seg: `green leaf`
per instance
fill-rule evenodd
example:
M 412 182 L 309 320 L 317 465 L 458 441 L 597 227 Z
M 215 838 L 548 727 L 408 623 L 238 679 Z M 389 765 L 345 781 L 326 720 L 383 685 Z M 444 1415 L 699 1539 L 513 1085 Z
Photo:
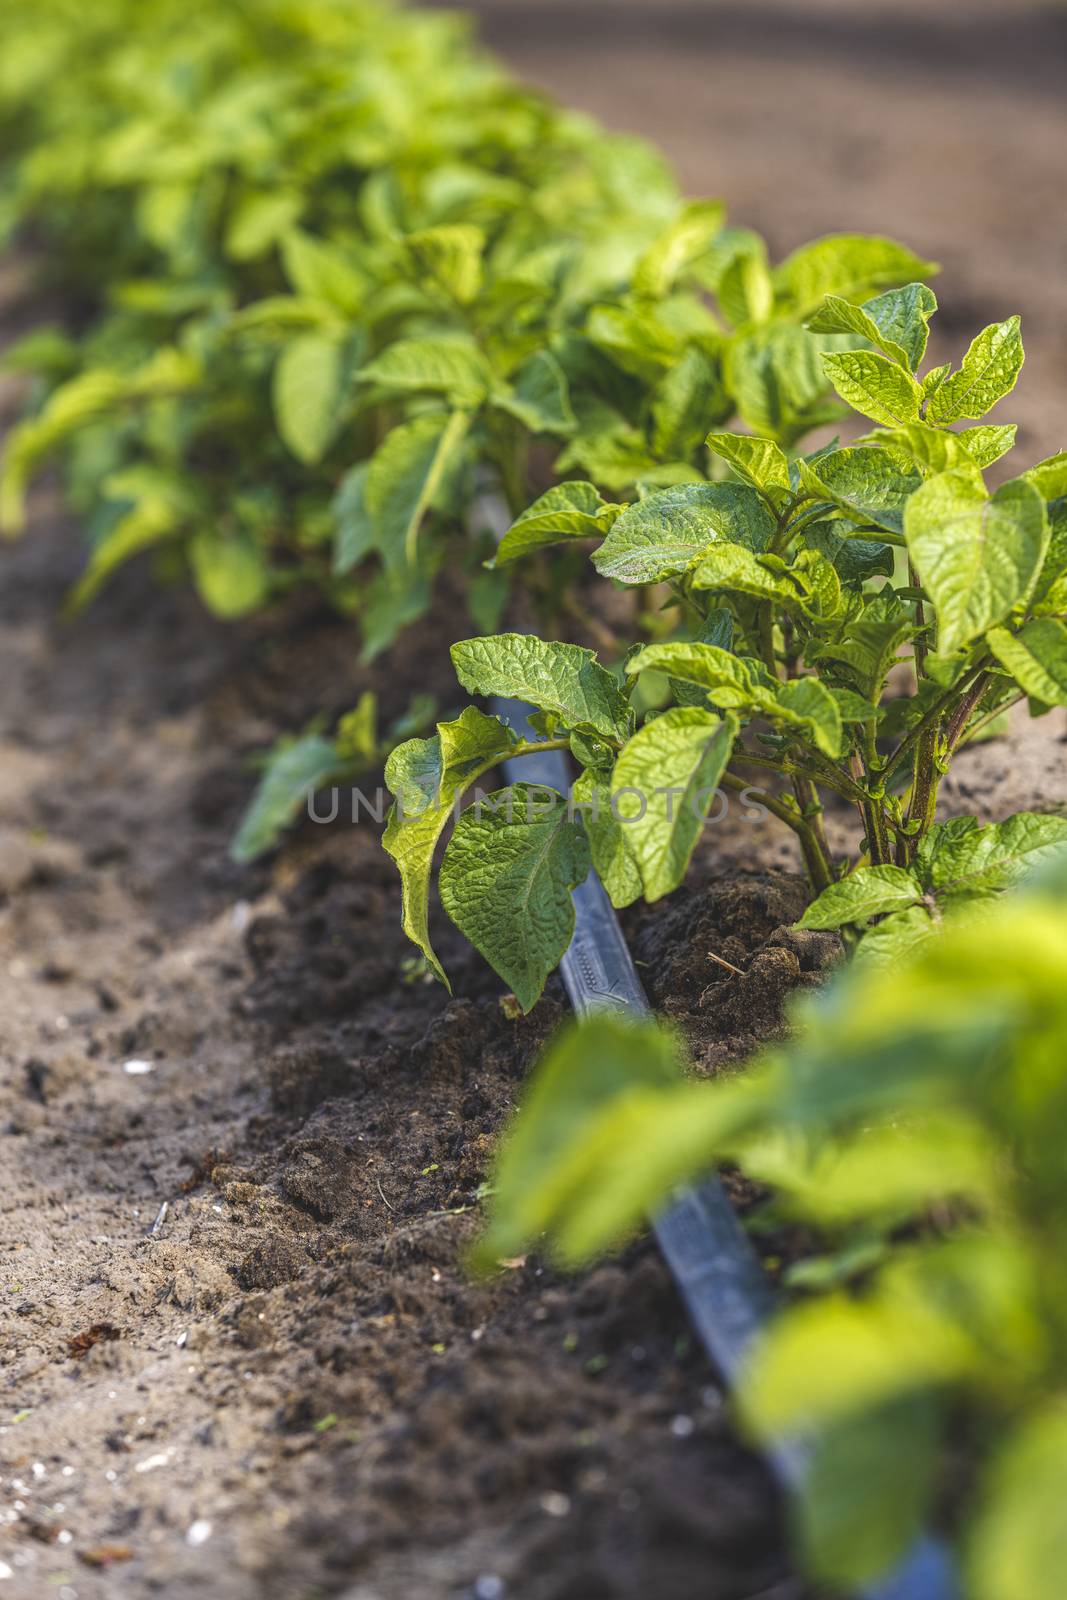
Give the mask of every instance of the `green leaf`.
M 660 380 L 651 397 L 653 450 L 662 458 L 688 459 L 703 439 L 710 416 L 732 408 L 723 388 L 721 364 L 718 358 L 700 346 L 694 344 Z
M 913 283 L 873 299 L 861 307 L 832 294 L 827 295 L 823 305 L 806 324 L 811 331 L 826 333 L 852 333 L 866 339 L 893 361 L 914 373 L 924 356 L 929 330 L 929 317 L 937 308 L 936 296 L 922 283 Z
M 861 866 L 853 870 L 847 877 L 825 889 L 807 909 L 797 926 L 804 929 L 835 929 L 851 923 L 861 924 L 875 916 L 908 908 L 922 902 L 923 889 L 910 871 L 891 865 Z
M 540 639 L 532 635 L 508 633 L 458 642 L 451 647 L 451 658 L 459 681 L 471 694 L 498 695 L 530 702 L 541 710 L 554 712 L 571 729 L 599 734 L 611 741 L 626 737 L 630 721 L 629 707 L 613 676 L 597 662 L 593 651 L 574 645 Z
M 270 594 L 270 574 L 259 545 L 247 536 L 237 535 L 229 537 L 202 530 L 189 544 L 189 556 L 198 591 L 207 608 L 218 616 L 231 619 L 246 615 L 262 606 Z
M 727 387 L 736 397 L 738 414 L 748 427 L 760 433 L 775 435 L 783 444 L 790 444 L 810 428 L 838 416 L 838 407 L 826 404 L 827 381 L 820 357 L 827 341 L 791 324 L 777 322 L 739 334 L 726 347 L 725 363 Z
M 658 299 L 669 293 L 679 279 L 704 253 L 722 226 L 725 212 L 721 201 L 691 201 L 684 206 L 678 216 L 640 258 L 634 273 L 633 286 L 636 293 Z
M 936 264 L 919 258 L 906 248 L 887 238 L 854 234 L 836 234 L 824 237 L 798 249 L 777 268 L 774 274 L 779 293 L 786 297 L 799 315 L 815 309 L 828 293 L 849 300 L 863 300 L 873 291 L 927 277 L 938 271 Z
M 336 433 L 341 394 L 342 364 L 341 347 L 335 339 L 321 334 L 305 334 L 284 347 L 275 368 L 273 384 L 274 413 L 279 433 L 290 450 L 304 463 L 314 463 L 322 458 Z
M 788 462 L 784 453 L 774 441 L 742 434 L 711 432 L 705 440 L 709 449 L 728 462 L 735 472 L 756 488 L 770 494 L 776 501 L 791 493 L 791 487 Z
M 566 375 L 552 352 L 545 350 L 536 352 L 524 362 L 515 374 L 510 389 L 498 389 L 493 396 L 493 404 L 514 416 L 534 434 L 549 434 L 566 437 L 577 428 L 577 420 L 571 406 Z
M 1067 496 L 1067 449 L 1041 461 L 1023 475 L 1032 482 L 1047 502 Z M 969 430 L 975 432 L 980 430 Z
M 852 958 L 852 965 L 857 969 L 883 969 L 894 971 L 902 963 L 912 959 L 922 944 L 938 937 L 939 927 L 926 907 L 914 906 L 908 909 L 888 915 L 880 922 L 866 931 L 858 948 Z
M 349 317 L 359 314 L 366 298 L 367 282 L 351 257 L 338 246 L 298 229 L 291 229 L 281 240 L 281 256 L 286 278 L 297 295 L 333 306 Z
M 225 252 L 234 261 L 247 261 L 263 255 L 294 225 L 305 203 L 298 193 L 278 190 L 267 192 L 246 194 L 232 209 L 225 236 Z
M 477 1250 L 477 1261 L 486 1268 L 521 1250 L 570 1213 L 576 1178 L 584 1175 L 584 1145 L 602 1115 L 629 1093 L 675 1089 L 683 1076 L 678 1043 L 668 1031 L 653 1021 L 636 1020 L 604 1011 L 568 1025 L 555 1036 L 536 1065 L 517 1116 L 513 1120 L 496 1160 L 491 1187 L 489 1223 Z
M 690 580 L 694 588 L 749 595 L 758 599 L 775 601 L 787 609 L 815 618 L 835 616 L 840 607 L 841 597 L 840 582 L 832 564 L 816 551 L 801 550 L 791 565 L 778 556 L 756 554 L 740 545 L 721 543 L 709 547 L 692 571 Z
M 495 564 L 500 565 L 520 558 L 544 546 L 570 539 L 601 538 L 609 531 L 624 508 L 604 500 L 594 485 L 583 480 L 556 485 L 544 494 L 515 521 L 505 534 L 497 552 Z
M 722 720 L 701 708 L 677 707 L 645 724 L 623 749 L 617 761 L 612 781 L 617 813 L 625 828 L 627 845 L 641 875 L 646 900 L 655 901 L 676 888 L 684 876 L 736 736 L 738 723 L 731 715 Z
M 848 670 L 865 699 L 876 704 L 881 696 L 887 676 L 899 656 L 900 647 L 917 632 L 911 614 L 890 590 L 865 598 L 862 613 L 849 621 L 848 637 L 819 647 L 811 652 L 809 659 L 815 662 L 832 661 Z
M 336 526 L 332 569 L 335 575 L 343 575 L 353 569 L 375 546 L 375 525 L 366 507 L 366 486 L 370 463 L 363 460 L 345 474 L 332 503 L 331 510 Z
M 724 649 L 698 641 L 669 641 L 644 647 L 629 661 L 628 670 L 633 674 L 652 669 L 684 682 L 701 685 L 718 708 L 760 714 L 799 732 L 825 753 L 835 758 L 840 752 L 842 732 L 840 711 L 831 691 L 813 677 L 801 678 L 780 684 L 757 659 L 738 656 Z
M 467 787 L 511 752 L 517 742 L 516 735 L 496 718 L 489 717 L 470 706 L 453 722 L 439 724 L 434 738 L 408 740 L 393 751 L 386 764 L 385 781 L 398 802 L 391 810 L 381 843 L 396 862 L 402 878 L 402 921 L 405 934 L 422 950 L 435 974 L 448 987 L 447 979 L 430 943 L 428 920 L 430 879 L 435 849 L 459 799 Z
M 437 392 L 446 396 L 460 409 L 475 409 L 488 393 L 490 374 L 485 360 L 473 339 L 461 336 L 451 337 L 399 339 L 362 368 L 359 375 L 360 381 L 400 393 Z
M 118 568 L 133 557 L 162 543 L 181 529 L 181 518 L 174 506 L 157 497 L 146 497 L 118 519 L 94 548 L 86 571 L 67 597 L 64 608 L 67 614 L 76 613 L 89 603 Z
M 858 523 L 870 523 L 898 534 L 902 532 L 905 504 L 924 481 L 918 471 L 907 468 L 889 451 L 872 446 L 856 446 L 821 455 L 815 463 L 798 462 L 801 483 L 808 491 L 825 497 L 848 512 Z
M 690 570 L 710 544 L 720 540 L 734 541 L 754 549 L 763 549 L 776 531 L 774 520 L 756 491 L 742 484 L 684 484 L 655 492 L 622 513 L 592 560 L 599 574 L 627 584 L 653 583 Z
M 503 1144 L 493 1177 L 488 1228 L 477 1248 L 477 1262 L 486 1268 L 535 1244 L 547 1231 L 551 1255 L 572 1267 L 623 1241 L 675 1186 L 705 1170 L 721 1143 L 749 1122 L 760 1104 L 761 1086 L 752 1080 L 716 1086 L 682 1081 L 678 1044 L 660 1025 L 600 1012 L 559 1034 L 538 1064 L 520 1110 Z
M 801 1492 L 800 1511 L 802 1537 L 812 1569 L 823 1579 L 846 1590 L 885 1577 L 919 1535 L 935 1485 L 941 1417 L 937 1405 L 927 1397 L 903 1397 L 834 1424 L 816 1437 Z
M 344 769 L 344 762 L 334 741 L 314 732 L 292 741 L 286 741 L 274 749 L 231 845 L 231 857 L 243 866 L 276 846 L 283 831 L 294 822 L 308 797 L 337 778 Z
M 441 901 L 454 923 L 511 988 L 524 1011 L 529 1011 L 542 993 L 545 981 L 565 954 L 572 940 L 575 920 L 572 892 L 586 877 L 590 866 L 589 847 L 584 831 L 569 815 L 568 801 L 554 791 L 518 783 L 474 805 L 460 816 L 445 853 L 440 876 Z
M 935 421 L 946 423 L 962 418 L 978 420 L 1014 388 L 1023 364 L 1024 356 L 1020 330 L 1020 318 L 1016 315 L 1003 322 L 986 327 L 972 342 L 958 372 L 945 379 L 930 396 L 927 414 Z
M 1067 1472 L 1067 1413 L 1061 1396 L 1021 1419 L 1000 1445 L 984 1482 L 979 1509 L 970 1527 L 967 1540 L 967 1573 L 969 1589 L 975 1600 L 1060 1600 L 1067 1563 L 1067 1523 L 1063 1515 L 1063 1486 Z
M 838 351 L 822 355 L 823 368 L 840 397 L 861 414 L 887 426 L 894 427 L 918 420 L 922 393 L 916 381 L 908 372 L 876 353 L 864 351 Z
M 999 425 L 980 425 L 962 430 L 955 436 L 961 441 L 972 459 L 983 470 L 1007 453 L 1014 446 L 1017 430 L 1016 424 Z M 1024 475 L 1032 478 L 1032 473 Z
M 483 281 L 482 257 L 487 238 L 482 230 L 470 224 L 460 223 L 437 226 L 409 234 L 403 242 L 411 271 L 417 280 L 423 278 L 433 281 L 460 305 L 469 305 L 478 297 Z
M 952 469 L 929 480 L 910 499 L 905 510 L 904 529 L 910 555 L 936 610 L 939 627 L 938 649 L 948 655 L 1003 619 L 1029 593 L 1039 573 L 1050 535 L 1044 503 L 1038 491 L 1023 479 L 1008 481 L 990 498 L 976 471 Z
M 626 831 L 613 812 L 610 785 L 591 769 L 586 769 L 574 784 L 572 794 L 575 810 L 581 809 L 581 818 L 589 840 L 592 863 L 614 906 L 620 909 L 631 904 L 643 894 L 640 874 L 627 846 Z
M 986 641 L 993 653 L 1029 696 L 1047 705 L 1067 705 L 1067 627 L 1056 618 L 1046 617 L 1028 621 L 1015 635 L 1003 628 L 991 629 Z
M 377 544 L 388 567 L 395 571 L 414 562 L 420 526 L 451 473 L 470 425 L 470 417 L 464 412 L 424 414 L 393 429 L 376 451 L 369 468 L 364 491 L 366 508 L 374 523 Z
M 1048 814 L 1021 812 L 999 823 L 982 826 L 972 817 L 957 818 L 933 827 L 922 842 L 916 855 L 915 872 L 939 900 L 981 898 L 1000 893 L 1018 883 L 1044 861 L 1062 855 L 1067 844 L 1067 817 Z

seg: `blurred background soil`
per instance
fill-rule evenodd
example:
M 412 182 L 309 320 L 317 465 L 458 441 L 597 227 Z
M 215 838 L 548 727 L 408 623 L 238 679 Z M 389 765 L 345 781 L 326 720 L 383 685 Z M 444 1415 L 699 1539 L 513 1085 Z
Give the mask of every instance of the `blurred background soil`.
M 979 327 L 1019 311 L 1028 355 L 1017 391 L 998 407 L 994 420 L 1020 422 L 1019 442 L 1026 464 L 1067 445 L 1067 207 L 1064 202 L 1067 149 L 1067 8 L 966 0 L 937 5 L 908 0 L 890 6 L 838 0 L 476 0 L 472 8 L 486 38 L 522 76 L 609 125 L 653 139 L 675 163 L 687 193 L 725 198 L 732 221 L 763 231 L 776 258 L 819 234 L 843 229 L 889 233 L 942 265 L 934 358 L 960 354 Z
M 493 978 L 452 932 L 437 930 L 458 994 L 406 980 L 394 878 L 369 829 L 306 829 L 270 864 L 239 873 L 225 851 L 250 783 L 248 756 L 319 710 L 377 686 L 388 717 L 402 709 L 414 672 L 444 675 L 445 632 L 426 629 L 410 669 L 355 670 L 349 632 L 314 607 L 228 629 L 132 569 L 84 616 L 64 624 L 57 611 L 80 565 L 79 541 L 47 485 L 34 494 L 30 535 L 0 557 L 0 1591 L 63 1600 L 313 1600 L 800 1600 L 771 1485 L 732 1433 L 719 1387 L 687 1335 L 684 1317 L 651 1246 L 566 1283 L 532 1257 L 475 1286 L 462 1266 L 493 1141 L 534 1052 L 564 1012 L 556 985 L 526 1023 L 504 1017 Z M 1020 419 L 1025 461 L 1064 446 L 1064 13 L 982 4 L 882 12 L 829 0 L 799 6 L 480 0 L 485 33 L 522 74 L 613 125 L 658 139 L 692 193 L 719 194 L 781 254 L 822 230 L 883 229 L 942 261 L 942 342 L 959 350 L 980 324 L 1020 310 L 1030 358 L 1000 420 Z M 691 883 L 666 907 L 632 913 L 628 927 L 653 996 L 678 1017 L 706 1071 L 726 1070 L 780 1023 L 783 991 L 817 981 L 826 951 L 799 952 L 783 929 L 802 903 L 788 839 L 738 822 L 708 831 Z M 946 796 L 987 816 L 1063 800 L 1063 715 L 964 756 Z M 33 311 L 32 284 L 12 270 L 0 287 L 0 343 Z M 713 950 L 745 969 L 725 981 Z

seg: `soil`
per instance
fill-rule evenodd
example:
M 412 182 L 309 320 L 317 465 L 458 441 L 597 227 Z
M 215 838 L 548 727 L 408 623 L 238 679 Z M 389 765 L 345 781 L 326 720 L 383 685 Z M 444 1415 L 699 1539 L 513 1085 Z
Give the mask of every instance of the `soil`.
M 421 630 L 416 649 L 373 670 L 355 668 L 350 632 L 311 603 L 239 628 L 212 623 L 185 593 L 155 590 L 145 570 L 127 571 L 86 616 L 63 624 L 57 609 L 81 562 L 77 534 L 47 487 L 33 497 L 31 535 L 0 553 L 0 1222 L 4 1267 L 0 1298 L 0 1573 L 13 1595 L 234 1600 L 693 1600 L 806 1600 L 788 1560 L 775 1488 L 733 1432 L 721 1388 L 693 1343 L 666 1273 L 648 1242 L 576 1279 L 561 1279 L 532 1255 L 475 1284 L 463 1267 L 496 1134 L 519 1093 L 529 1061 L 566 1011 L 557 985 L 525 1021 L 506 1015 L 495 977 L 442 921 L 435 933 L 455 994 L 411 976 L 393 874 L 370 826 L 305 826 L 267 866 L 236 869 L 226 847 L 248 792 L 250 755 L 321 708 L 341 710 L 369 686 L 398 714 L 416 681 L 446 681 L 444 623 Z M 1050 319 L 1062 251 L 1037 196 L 1051 179 L 1056 139 L 1037 148 L 1038 125 L 1065 112 L 1016 70 L 995 85 L 992 63 L 973 42 L 938 87 L 920 70 L 908 95 L 859 23 L 849 24 L 850 58 L 798 46 L 789 62 L 736 13 L 703 83 L 697 37 L 629 5 L 630 22 L 596 36 L 568 10 L 568 51 L 553 10 L 509 2 L 493 25 L 520 65 L 618 123 L 659 132 L 693 188 L 726 190 L 738 219 L 758 223 L 773 194 L 783 246 L 821 226 L 870 225 L 868 186 L 899 213 L 908 185 L 845 118 L 833 161 L 813 159 L 810 185 L 783 198 L 773 171 L 787 125 L 797 143 L 842 94 L 891 141 L 937 113 L 959 185 L 956 254 L 976 264 L 969 320 L 995 298 L 1038 312 L 1033 367 L 1051 374 L 1063 335 Z M 629 912 L 626 928 L 652 1000 L 685 1028 L 699 1071 L 727 1072 L 785 1026 L 788 994 L 819 982 L 837 952 L 833 937 L 790 932 L 804 899 L 789 838 L 735 806 L 706 836 L 690 883 L 663 907 Z M 1063 800 L 1061 715 L 961 758 L 947 800 L 990 815 Z M 1031 141 L 1034 216 L 1023 253 L 1007 248 L 1029 186 L 1003 184 L 998 218 L 975 199 L 1006 165 L 998 116 L 1007 106 Z M 952 228 L 931 201 L 926 232 L 894 214 L 894 231 L 935 254 Z M 739 103 L 755 64 L 778 111 L 774 121 Z M 1057 447 L 1040 406 L 1019 396 L 1039 454 Z M 8 332 L 21 321 L 18 283 L 0 285 Z M 805 84 L 823 98 L 792 124 Z M 854 143 L 868 179 L 852 175 L 843 147 Z M 1005 275 L 974 244 L 987 234 Z

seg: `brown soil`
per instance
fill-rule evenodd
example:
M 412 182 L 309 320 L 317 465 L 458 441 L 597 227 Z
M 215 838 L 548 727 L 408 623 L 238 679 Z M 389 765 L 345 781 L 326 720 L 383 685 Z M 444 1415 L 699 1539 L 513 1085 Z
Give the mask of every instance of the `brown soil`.
M 0 1211 L 4 1268 L 0 1306 L 0 1568 L 15 1595 L 289 1600 L 342 1593 L 352 1600 L 804 1600 L 788 1567 L 774 1488 L 738 1441 L 661 1264 L 647 1243 L 572 1282 L 530 1257 L 475 1285 L 462 1267 L 494 1141 L 533 1054 L 565 1011 L 555 984 L 529 1020 L 508 1020 L 493 976 L 443 923 L 436 932 L 456 993 L 407 979 L 393 874 L 368 828 L 306 826 L 271 865 L 239 872 L 225 850 L 248 789 L 247 756 L 324 706 L 340 710 L 369 685 L 398 713 L 416 679 L 444 682 L 445 635 L 428 629 L 403 661 L 360 674 L 347 630 L 310 605 L 271 622 L 226 629 L 134 570 L 76 623 L 57 622 L 57 606 L 79 563 L 78 539 L 43 491 L 26 542 L 0 552 Z M 951 220 L 930 202 L 927 229 L 908 227 L 906 172 L 876 152 L 935 114 L 935 88 L 925 71 L 905 104 L 898 65 L 852 43 L 849 61 L 797 45 L 790 60 L 736 16 L 704 78 L 698 35 L 648 30 L 652 7 L 597 39 L 551 13 L 508 2 L 513 55 L 573 99 L 664 137 L 694 189 L 727 191 L 739 221 L 779 214 L 779 246 L 823 226 L 882 224 L 947 258 Z M 804 900 L 788 838 L 734 810 L 707 835 L 691 884 L 663 908 L 630 912 L 627 930 L 653 1000 L 683 1022 L 702 1071 L 721 1072 L 780 1027 L 786 992 L 821 980 L 835 941 L 788 931 Z M 973 49 L 936 89 L 944 170 L 956 171 L 956 255 L 976 264 L 966 315 L 1051 306 L 1060 262 L 1039 193 L 1050 177 L 1055 139 L 1037 148 L 1038 124 L 1063 110 Z M 965 757 L 949 800 L 994 813 L 1062 798 L 1062 719 Z M 840 95 L 881 130 L 877 147 L 842 123 L 835 159 L 814 163 L 803 195 L 774 175 L 788 129 L 805 139 Z M 998 217 L 975 197 L 1006 165 L 998 107 L 1032 139 L 1034 223 L 1022 252 L 1008 249 L 1027 186 L 1004 183 Z M 1031 331 L 1032 367 L 1052 373 L 1061 337 L 1050 320 Z M 777 113 L 741 104 L 755 68 Z M 1043 451 L 1060 443 L 1030 400 L 1031 425 Z M 853 143 L 868 178 L 851 173 L 843 150 Z

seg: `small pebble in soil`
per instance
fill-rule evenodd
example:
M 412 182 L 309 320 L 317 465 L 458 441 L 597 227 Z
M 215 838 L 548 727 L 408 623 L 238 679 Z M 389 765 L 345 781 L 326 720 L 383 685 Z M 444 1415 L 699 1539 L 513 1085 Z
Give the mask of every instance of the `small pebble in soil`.
M 569 1497 L 561 1492 L 551 1491 L 541 1495 L 540 1503 L 542 1510 L 548 1515 L 555 1518 L 563 1518 L 570 1514 L 571 1504 Z
M 478 1577 L 475 1581 L 472 1592 L 473 1600 L 502 1600 L 505 1593 L 505 1585 L 502 1579 L 494 1573 Z
M 211 1536 L 214 1527 L 210 1521 L 203 1519 L 198 1519 L 191 1524 L 186 1533 L 186 1543 L 192 1547 L 198 1547 L 204 1544 Z
M 145 1075 L 154 1071 L 155 1063 L 141 1059 L 130 1059 L 123 1063 L 123 1070 L 126 1075 L 135 1076 Z
M 671 1433 L 677 1438 L 689 1438 L 696 1428 L 693 1420 L 690 1416 L 680 1414 L 674 1417 L 670 1425 Z

